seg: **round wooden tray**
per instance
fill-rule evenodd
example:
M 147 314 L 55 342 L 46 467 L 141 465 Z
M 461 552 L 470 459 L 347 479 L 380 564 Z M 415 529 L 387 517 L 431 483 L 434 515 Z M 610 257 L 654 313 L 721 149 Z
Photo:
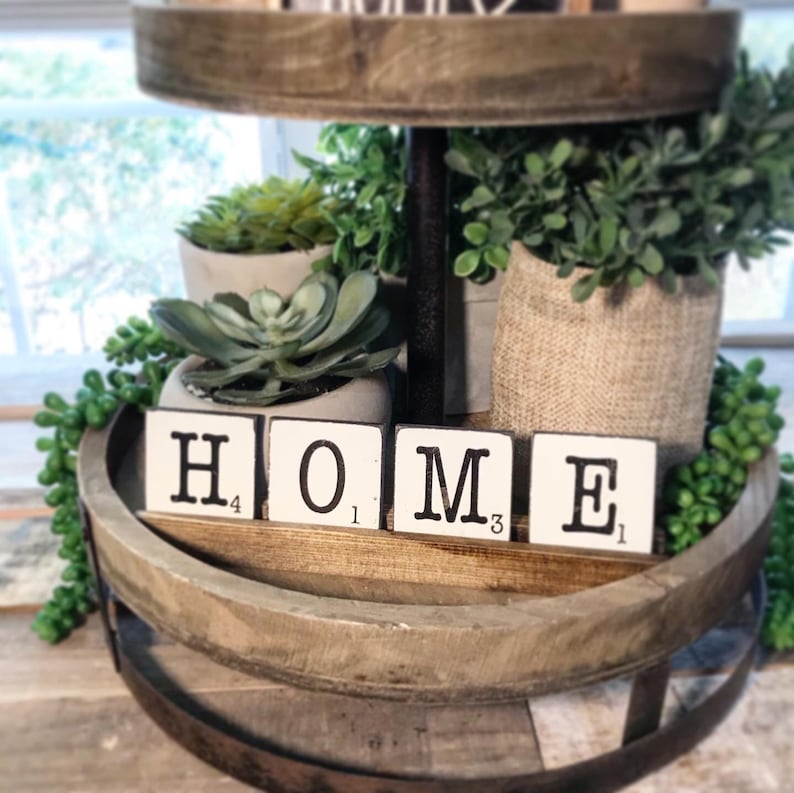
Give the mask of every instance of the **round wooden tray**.
M 753 590 L 753 617 L 746 603 L 720 630 L 720 645 L 730 652 L 709 656 L 709 636 L 673 660 L 635 674 L 632 681 L 616 681 L 600 693 L 597 725 L 592 720 L 593 689 L 545 699 L 466 705 L 440 705 L 379 701 L 295 688 L 226 669 L 180 645 L 164 641 L 114 600 L 109 605 L 113 616 L 108 638 L 121 676 L 140 705 L 166 733 L 190 751 L 234 777 L 274 793 L 466 793 L 608 793 L 629 783 L 691 749 L 724 717 L 741 692 L 752 665 L 764 607 L 760 576 Z M 703 688 L 702 679 L 681 677 L 699 669 L 686 660 L 704 653 L 720 664 L 720 685 Z M 665 703 L 685 696 L 686 708 L 665 708 Z M 560 744 L 575 749 L 560 758 Z
M 739 11 L 717 10 L 654 14 L 386 16 L 266 11 L 247 0 L 172 2 L 165 0 L 134 0 L 134 20 L 139 84 L 144 91 L 166 99 L 227 111 L 308 119 L 403 124 L 421 126 L 519 125 L 621 120 L 687 112 L 716 105 L 720 92 L 732 74 L 740 23 Z
M 430 702 L 497 701 L 573 687 L 647 667 L 693 641 L 718 622 L 747 589 L 762 560 L 769 537 L 771 512 L 778 484 L 778 461 L 772 452 L 752 468 L 746 490 L 733 511 L 709 536 L 687 552 L 635 575 L 598 587 L 557 597 L 540 598 L 517 594 L 501 603 L 480 602 L 475 589 L 470 602 L 456 605 L 410 605 L 314 595 L 245 578 L 209 565 L 165 542 L 136 518 L 117 491 L 116 475 L 140 434 L 140 418 L 126 410 L 106 431 L 86 433 L 79 457 L 79 487 L 90 520 L 103 578 L 136 613 L 165 633 L 227 665 L 303 687 L 355 695 Z

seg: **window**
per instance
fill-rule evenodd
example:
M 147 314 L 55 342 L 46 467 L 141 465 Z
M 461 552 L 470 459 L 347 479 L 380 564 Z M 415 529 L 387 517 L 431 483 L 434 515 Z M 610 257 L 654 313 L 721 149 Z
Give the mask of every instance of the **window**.
M 130 31 L 91 30 L 78 32 L 1 34 L 0 61 L 0 386 L 0 403 L 38 401 L 43 380 L 34 373 L 78 372 L 102 358 L 98 351 L 110 331 L 130 314 L 144 314 L 153 296 L 181 293 L 182 287 L 174 228 L 209 195 L 226 190 L 235 182 L 256 180 L 265 172 L 293 173 L 288 145 L 311 147 L 318 126 L 212 113 L 152 100 L 136 90 Z M 102 9 L 117 17 L 122 4 L 101 3 Z M 29 394 L 18 382 L 20 372 L 31 374 Z M 69 7 L 53 1 L 56 12 Z M 0 25 L 8 10 L 0 9 Z
M 725 301 L 723 313 L 723 332 L 726 342 L 751 345 L 766 344 L 794 343 L 794 247 L 777 249 L 776 253 L 762 260 L 753 261 L 750 272 L 743 271 L 734 260 L 730 262 L 727 273 Z M 742 44 L 750 54 L 752 63 L 765 66 L 773 70 L 781 67 L 786 61 L 790 47 L 794 45 L 794 2 L 771 0 L 764 2 L 749 0 L 742 4 L 747 8 L 742 31 Z M 787 236 L 794 242 L 794 235 Z M 715 5 L 728 3 L 711 3 Z

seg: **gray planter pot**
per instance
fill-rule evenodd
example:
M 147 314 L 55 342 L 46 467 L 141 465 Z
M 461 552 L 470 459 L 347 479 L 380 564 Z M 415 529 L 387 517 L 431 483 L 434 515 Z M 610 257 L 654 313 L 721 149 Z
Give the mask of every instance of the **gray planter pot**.
M 497 272 L 496 277 L 490 282 L 480 285 L 465 279 L 449 276 L 447 286 L 446 348 L 445 391 L 445 409 L 448 414 L 460 414 L 484 412 L 490 409 L 492 350 L 499 297 L 504 277 L 503 272 Z

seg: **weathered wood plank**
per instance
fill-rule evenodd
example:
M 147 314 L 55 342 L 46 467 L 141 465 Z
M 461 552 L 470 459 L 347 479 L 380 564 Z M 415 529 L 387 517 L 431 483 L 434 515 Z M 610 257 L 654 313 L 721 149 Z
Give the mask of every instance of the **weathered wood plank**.
M 639 573 L 664 559 L 640 554 L 608 554 L 518 543 L 501 543 L 379 531 L 276 524 L 269 521 L 234 521 L 142 512 L 137 515 L 167 540 L 211 563 L 265 582 L 284 581 L 277 573 L 292 574 L 293 588 L 321 595 L 338 596 L 340 582 L 325 581 L 326 575 L 349 580 L 345 590 L 362 599 L 414 603 L 424 600 L 419 587 L 391 591 L 390 583 L 401 583 L 548 596 L 566 594 L 601 585 Z M 366 581 L 366 589 L 357 594 L 356 581 Z M 526 517 L 522 524 L 526 533 Z
M 441 16 L 411 15 L 385 16 L 264 11 L 235 1 L 209 8 L 168 4 L 162 0 L 138 0 L 134 9 L 139 84 L 145 91 L 172 100 L 230 111 L 303 118 L 428 126 L 538 124 L 616 120 L 693 111 L 716 104 L 721 89 L 732 73 L 739 28 L 739 14 L 727 10 L 661 14 Z
M 50 518 L 45 516 L 0 520 L 0 608 L 32 604 L 40 604 L 48 599 L 53 588 L 59 581 L 65 562 L 56 555 L 61 539 L 50 532 Z
M 622 741 L 624 745 L 650 734 L 659 728 L 662 716 L 670 673 L 670 662 L 666 660 L 653 666 L 635 673 L 632 683 L 631 695 L 629 700 Z
M 251 790 L 196 759 L 164 736 L 126 692 L 122 679 L 112 671 L 96 614 L 86 627 L 55 648 L 42 643 L 28 630 L 29 615 L 0 612 L 0 760 L 4 788 L 20 793 L 68 790 L 103 793 L 139 790 L 187 792 Z M 766 793 L 783 791 L 794 774 L 794 755 L 790 750 L 790 727 L 794 712 L 794 666 L 758 672 L 743 699 L 717 732 L 684 758 L 626 789 L 626 793 L 698 793 L 708 790 Z M 534 702 L 532 709 L 544 758 L 552 768 L 617 747 L 629 689 L 628 681 L 616 681 L 576 693 L 556 695 Z M 284 686 L 257 680 L 217 665 L 181 646 L 164 643 L 145 632 L 134 637 L 168 675 L 175 688 L 190 689 L 201 703 L 211 705 L 219 715 L 256 726 L 255 703 L 263 690 L 269 697 Z M 503 745 L 496 740 L 495 728 L 510 732 L 510 722 L 488 716 L 468 719 L 468 724 L 485 742 L 471 741 L 480 758 L 509 767 L 523 752 L 516 740 Z M 380 703 L 369 702 L 370 717 L 355 718 L 366 742 L 381 743 L 380 753 L 399 729 L 393 728 Z M 459 729 L 441 707 L 429 721 L 438 737 L 433 754 L 443 760 Z M 672 685 L 678 696 L 666 709 L 667 714 L 699 699 L 706 687 L 702 679 L 673 677 Z M 335 738 L 351 729 L 317 714 L 310 724 L 313 739 L 333 747 Z M 280 721 L 260 712 L 259 723 L 283 735 L 300 701 L 287 697 L 280 706 Z M 412 747 L 427 741 L 427 733 L 419 729 Z M 464 768 L 466 759 L 461 752 L 457 761 Z

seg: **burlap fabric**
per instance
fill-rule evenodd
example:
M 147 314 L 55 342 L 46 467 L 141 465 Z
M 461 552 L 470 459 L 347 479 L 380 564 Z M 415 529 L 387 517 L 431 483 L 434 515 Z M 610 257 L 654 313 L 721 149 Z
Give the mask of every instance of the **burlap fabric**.
M 566 280 L 557 277 L 555 267 L 532 256 L 522 244 L 514 242 L 499 305 L 493 352 L 491 426 L 516 433 L 516 451 L 514 489 L 520 503 L 526 503 L 529 439 L 535 430 L 653 438 L 659 441 L 658 486 L 667 467 L 695 456 L 702 446 L 709 389 L 719 337 L 722 290 L 710 288 L 698 277 L 683 278 L 677 295 L 666 295 L 654 279 L 638 288 L 599 289 L 582 305 L 574 302 L 569 291 L 575 280 L 589 271 L 582 269 Z

